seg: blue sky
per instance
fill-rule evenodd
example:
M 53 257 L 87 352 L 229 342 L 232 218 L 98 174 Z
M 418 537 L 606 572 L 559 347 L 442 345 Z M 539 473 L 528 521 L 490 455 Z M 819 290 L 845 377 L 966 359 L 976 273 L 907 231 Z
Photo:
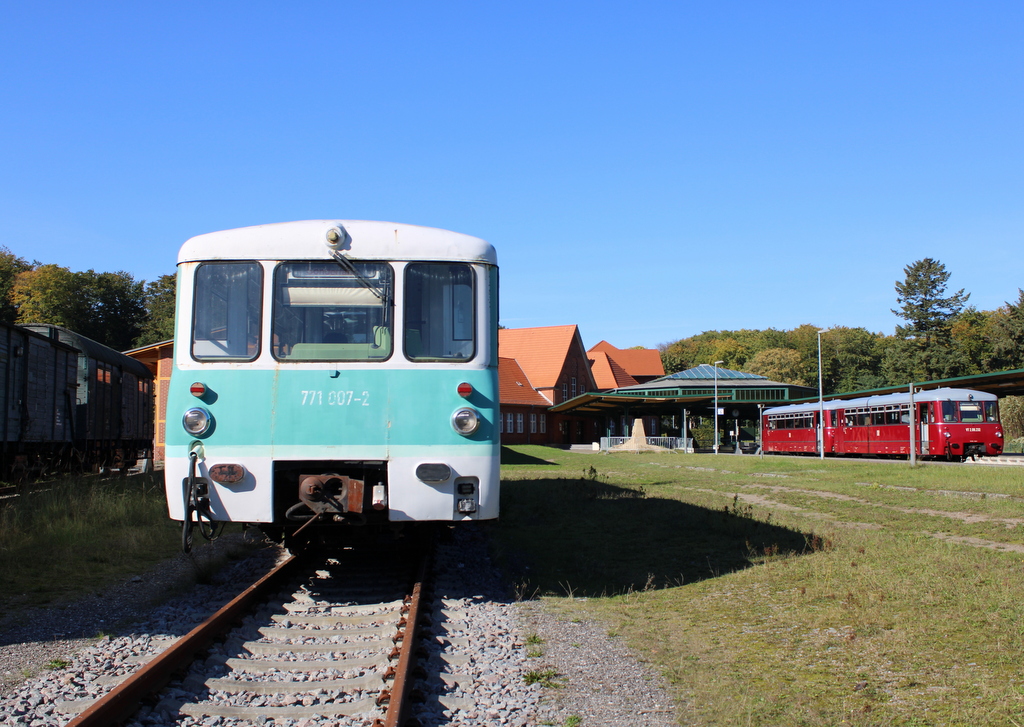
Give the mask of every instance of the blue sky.
M 194 234 L 261 223 L 314 218 L 380 219 L 441 227 L 484 237 L 496 246 L 502 270 L 502 323 L 510 327 L 579 324 L 587 347 L 605 339 L 618 346 L 651 346 L 714 329 L 847 325 L 892 333 L 895 282 L 907 264 L 924 257 L 940 259 L 979 309 L 996 309 L 1024 287 L 1024 4 L 1017 2 L 516 2 L 84 3 L 4 0 L 0 29 L 0 243 L 21 256 L 78 270 L 126 270 L 146 281 L 173 271 L 179 245 Z

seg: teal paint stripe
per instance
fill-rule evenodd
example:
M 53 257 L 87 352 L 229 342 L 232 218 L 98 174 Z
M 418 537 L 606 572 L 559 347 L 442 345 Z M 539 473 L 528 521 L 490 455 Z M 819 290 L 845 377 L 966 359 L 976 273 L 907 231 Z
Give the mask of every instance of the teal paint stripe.
M 483 445 L 496 438 L 497 398 L 496 372 L 492 369 L 408 370 L 376 370 L 340 371 L 333 379 L 329 370 L 289 369 L 282 367 L 279 371 L 255 370 L 176 372 L 169 396 L 167 446 L 186 446 L 191 439 L 175 421 L 188 407 L 200 405 L 210 410 L 216 424 L 204 440 L 207 446 L 243 447 L 252 442 L 262 442 L 278 448 L 311 445 L 327 448 L 381 446 L 383 440 L 396 447 L 423 445 L 464 446 L 468 441 L 452 429 L 449 419 L 455 410 L 468 404 L 480 410 L 483 418 L 480 429 L 469 441 Z M 212 393 L 201 402 L 187 393 L 187 384 L 194 380 L 203 381 Z M 457 396 L 457 385 L 464 380 L 475 388 L 468 401 Z

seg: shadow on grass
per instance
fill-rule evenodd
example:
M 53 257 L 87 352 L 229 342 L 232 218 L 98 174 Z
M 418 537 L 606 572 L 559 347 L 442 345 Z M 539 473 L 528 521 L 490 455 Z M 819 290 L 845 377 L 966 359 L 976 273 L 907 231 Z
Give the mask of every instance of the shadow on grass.
M 503 465 L 557 465 L 557 463 L 533 456 L 521 451 L 517 451 L 508 447 L 502 446 L 500 452 L 500 463 Z
M 751 509 L 734 501 L 722 509 L 712 510 L 675 500 L 648 496 L 642 489 L 625 488 L 593 480 L 541 479 L 502 481 L 502 514 L 493 534 L 500 560 L 522 598 L 548 594 L 595 597 L 679 586 L 750 567 L 760 557 L 809 551 L 821 546 L 812 536 L 754 518 Z

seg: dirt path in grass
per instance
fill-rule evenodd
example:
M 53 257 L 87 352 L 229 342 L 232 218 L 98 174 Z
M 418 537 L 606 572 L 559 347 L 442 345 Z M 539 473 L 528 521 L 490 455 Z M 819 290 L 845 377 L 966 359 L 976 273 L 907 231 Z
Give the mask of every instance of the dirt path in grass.
M 961 511 L 943 511 L 926 508 L 909 508 L 880 504 L 863 498 L 837 493 L 804 489 L 772 484 L 754 483 L 738 485 L 742 489 L 766 490 L 770 493 L 789 493 L 854 503 L 874 508 L 907 514 L 949 518 L 969 524 L 980 523 L 998 523 L 1011 530 L 1020 525 L 1024 525 L 1024 518 L 1006 518 Z M 773 500 L 763 495 L 749 492 L 731 492 L 701 488 L 686 488 L 698 492 L 730 498 L 734 497 L 745 504 L 764 507 L 782 511 L 796 512 L 813 519 L 828 521 L 836 526 L 859 529 L 883 529 L 881 524 L 843 520 L 830 513 L 819 512 Z M 957 536 L 936 532 L 925 532 L 929 537 L 974 547 L 986 548 L 1007 552 L 1024 553 L 1024 545 L 998 542 L 975 537 Z

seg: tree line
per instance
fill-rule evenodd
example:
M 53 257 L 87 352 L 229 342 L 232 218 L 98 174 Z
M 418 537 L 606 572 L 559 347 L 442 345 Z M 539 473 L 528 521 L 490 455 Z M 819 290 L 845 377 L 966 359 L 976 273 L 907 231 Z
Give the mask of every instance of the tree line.
M 42 323 L 62 326 L 120 351 L 143 346 L 173 337 L 175 293 L 175 274 L 165 275 L 149 283 L 136 279 L 127 271 L 107 272 L 86 271 L 76 272 L 62 266 L 28 261 L 0 245 L 0 321 L 17 324 Z
M 1007 302 L 996 311 L 980 311 L 968 304 L 970 294 L 962 290 L 947 294 L 949 273 L 941 262 L 926 257 L 904 267 L 905 278 L 895 283 L 897 308 L 891 310 L 903 321 L 891 336 L 872 332 L 862 327 L 832 327 L 821 332 L 821 345 L 823 390 L 827 394 L 861 390 L 1024 367 L 1024 290 L 1018 290 L 1017 302 Z M 789 331 L 763 330 L 711 331 L 658 346 L 666 373 L 678 372 L 705 362 L 723 361 L 724 367 L 761 375 L 776 381 L 818 388 L 818 326 L 805 324 Z

